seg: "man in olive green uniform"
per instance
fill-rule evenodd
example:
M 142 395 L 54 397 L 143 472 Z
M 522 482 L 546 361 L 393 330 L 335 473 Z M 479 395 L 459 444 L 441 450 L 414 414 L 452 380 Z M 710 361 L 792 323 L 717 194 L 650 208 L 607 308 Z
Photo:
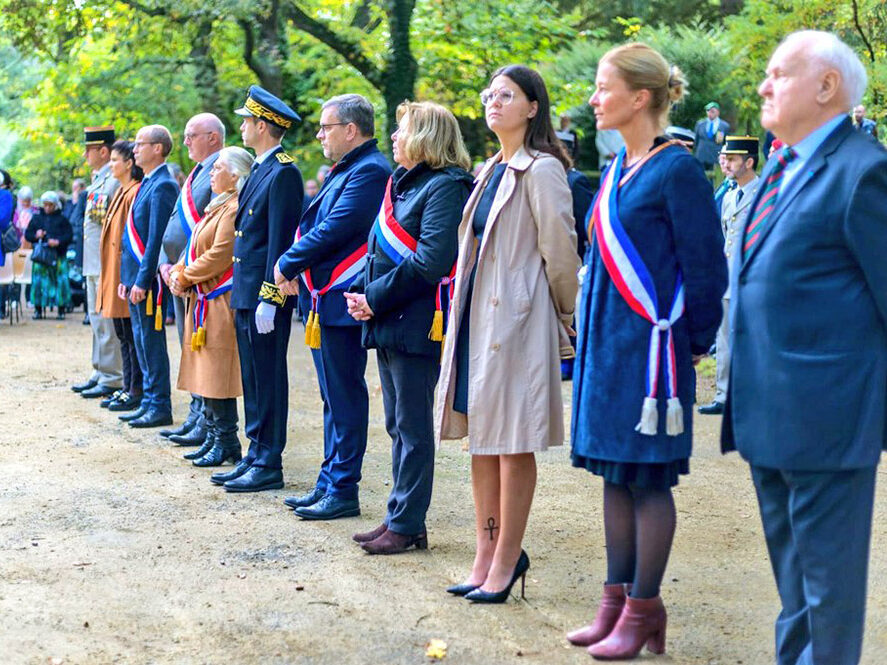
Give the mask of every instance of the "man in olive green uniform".
M 86 283 L 88 317 L 92 331 L 92 360 L 93 372 L 86 382 L 72 386 L 72 390 L 87 398 L 103 397 L 109 395 L 122 386 L 122 362 L 119 342 L 115 334 L 112 319 L 103 318 L 95 309 L 97 287 L 101 266 L 99 247 L 103 221 L 110 201 L 120 183 L 110 175 L 110 151 L 115 139 L 114 127 L 85 127 L 85 140 L 84 157 L 92 171 L 92 180 L 85 193 L 86 198 L 83 225 L 83 273 Z

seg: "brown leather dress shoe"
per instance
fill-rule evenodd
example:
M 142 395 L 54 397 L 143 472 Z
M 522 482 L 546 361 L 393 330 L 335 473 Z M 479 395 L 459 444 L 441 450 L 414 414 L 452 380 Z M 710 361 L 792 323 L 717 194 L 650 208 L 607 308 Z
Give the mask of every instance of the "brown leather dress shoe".
M 373 540 L 362 544 L 362 548 L 370 554 L 379 554 L 384 555 L 401 553 L 414 546 L 420 550 L 428 549 L 427 532 L 414 535 L 402 535 L 388 529 L 378 537 Z
M 351 538 L 358 543 L 365 543 L 376 539 L 382 535 L 387 529 L 387 525 L 384 522 L 370 532 L 356 533 Z

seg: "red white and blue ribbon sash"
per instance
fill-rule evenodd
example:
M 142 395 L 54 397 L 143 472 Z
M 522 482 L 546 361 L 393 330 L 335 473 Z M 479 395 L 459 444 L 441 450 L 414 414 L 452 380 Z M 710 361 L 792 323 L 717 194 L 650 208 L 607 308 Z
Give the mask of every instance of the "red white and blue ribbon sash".
M 129 210 L 125 226 L 126 232 L 126 245 L 130 252 L 140 265 L 142 261 L 145 253 L 145 244 L 139 235 L 134 222 L 134 210 L 141 184 L 136 185 L 136 192 Z
M 418 241 L 411 236 L 395 219 L 391 193 L 393 180 L 389 177 L 381 207 L 373 227 L 373 232 L 379 245 L 383 251 L 392 261 L 396 265 L 400 265 L 403 261 L 416 252 Z
M 200 284 L 195 284 L 194 288 L 197 298 L 197 302 L 194 309 L 193 330 L 197 331 L 205 325 L 206 311 L 206 302 L 214 299 L 233 289 L 233 263 L 224 271 L 215 287 L 208 291 Z M 197 233 L 192 233 L 186 248 L 184 263 L 186 267 L 192 264 L 197 259 L 196 244 L 195 240 Z
M 316 309 L 318 299 L 333 289 L 346 289 L 364 269 L 366 263 L 367 243 L 364 243 L 335 266 L 331 274 L 329 282 L 323 287 L 316 286 L 312 277 L 311 268 L 306 268 L 300 275 L 310 292 L 312 299 L 312 309 Z M 301 238 L 301 229 L 297 228 L 294 241 L 298 243 Z
M 677 377 L 672 326 L 684 313 L 684 289 L 682 275 L 678 272 L 671 306 L 667 318 L 660 318 L 655 286 L 650 273 L 620 222 L 618 214 L 618 191 L 640 168 L 647 161 L 671 143 L 664 143 L 651 151 L 617 182 L 625 155 L 624 147 L 605 173 L 602 184 L 594 203 L 591 220 L 600 254 L 612 282 L 629 307 L 652 325 L 649 345 L 646 378 L 646 393 L 641 420 L 635 430 L 643 434 L 656 435 L 658 427 L 657 397 L 661 358 L 661 336 L 666 334 L 666 373 L 669 402 L 668 435 L 675 435 L 683 432 L 682 415 L 677 418 L 680 407 L 677 395 Z
M 176 207 L 177 215 L 185 235 L 190 238 L 195 228 L 202 218 L 202 216 L 199 212 L 193 196 L 192 182 L 197 168 L 195 165 L 184 184 L 177 202 Z

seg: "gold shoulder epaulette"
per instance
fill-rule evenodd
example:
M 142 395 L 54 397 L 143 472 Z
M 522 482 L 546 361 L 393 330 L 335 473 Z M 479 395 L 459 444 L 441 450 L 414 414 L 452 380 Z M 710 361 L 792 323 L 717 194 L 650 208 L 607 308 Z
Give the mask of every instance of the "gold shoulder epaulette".
M 284 152 L 276 153 L 276 157 L 280 163 L 285 164 L 294 162 L 291 156 Z
M 259 298 L 264 301 L 267 301 L 278 306 L 284 306 L 287 297 L 281 293 L 279 287 L 274 284 L 264 281 L 259 292 Z

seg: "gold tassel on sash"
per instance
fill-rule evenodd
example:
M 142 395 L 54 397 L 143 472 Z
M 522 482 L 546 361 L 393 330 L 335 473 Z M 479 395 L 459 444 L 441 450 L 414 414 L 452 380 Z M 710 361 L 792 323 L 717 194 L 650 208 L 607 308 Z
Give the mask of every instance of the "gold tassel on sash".
M 306 346 L 312 347 L 311 346 L 312 333 L 313 329 L 315 312 L 311 310 L 307 321 L 305 325 L 305 337 L 304 339 Z
M 198 332 L 192 332 L 190 343 L 190 349 L 193 353 L 198 350 Z
M 154 312 L 153 307 L 153 303 L 152 290 L 149 289 L 147 293 L 146 300 L 146 316 L 152 316 Z
M 432 324 L 428 337 L 431 341 L 440 342 L 444 342 L 443 325 L 443 314 L 442 310 L 438 309 L 434 312 Z
M 162 331 L 164 322 L 162 308 L 159 304 L 155 308 L 155 314 L 154 327 L 155 331 Z
M 206 346 L 206 330 L 204 326 L 200 326 L 197 332 L 198 337 L 197 338 L 197 343 L 199 348 Z
M 321 327 L 319 321 L 319 314 L 315 312 L 313 327 L 311 331 L 309 347 L 313 349 L 321 349 Z

